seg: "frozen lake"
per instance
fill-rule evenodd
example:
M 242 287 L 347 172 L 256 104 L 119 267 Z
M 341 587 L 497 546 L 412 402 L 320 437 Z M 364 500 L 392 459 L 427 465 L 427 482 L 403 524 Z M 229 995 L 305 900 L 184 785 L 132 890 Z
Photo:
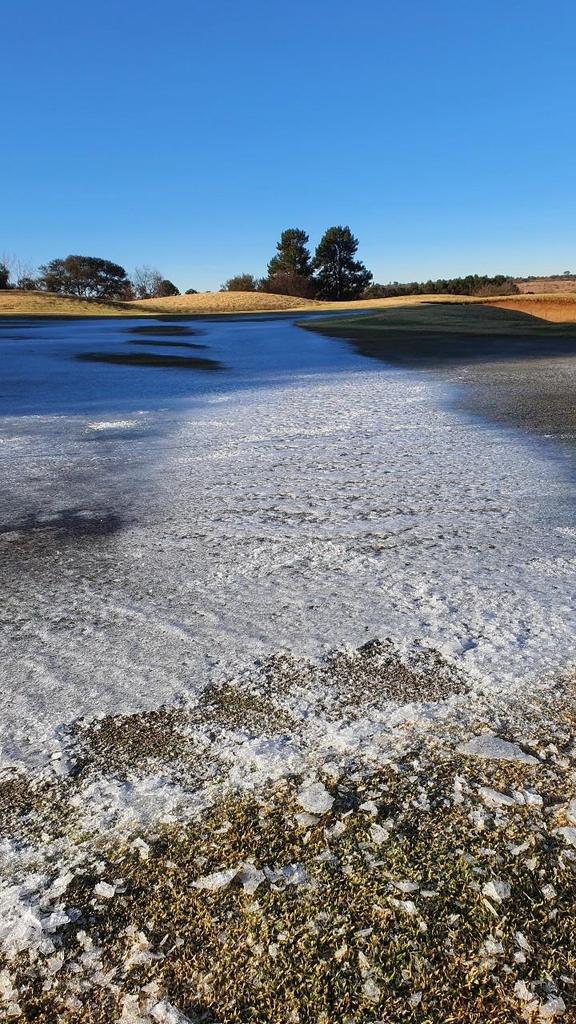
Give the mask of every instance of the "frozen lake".
M 290 316 L 166 322 L 115 320 L 4 321 L 0 329 L 2 376 L 0 388 L 0 536 L 3 628 L 0 643 L 3 763 L 33 762 L 56 743 L 54 730 L 78 716 L 144 710 L 204 687 L 209 680 L 232 678 L 256 659 L 282 650 L 315 657 L 342 643 L 356 646 L 377 635 L 406 645 L 420 639 L 458 662 L 476 685 L 505 693 L 571 665 L 575 621 L 574 488 L 569 457 L 526 435 L 455 410 L 451 383 L 423 371 L 392 369 L 354 353 L 346 343 L 299 330 Z M 95 352 L 165 354 L 214 360 L 212 369 L 181 369 L 85 362 L 76 357 Z

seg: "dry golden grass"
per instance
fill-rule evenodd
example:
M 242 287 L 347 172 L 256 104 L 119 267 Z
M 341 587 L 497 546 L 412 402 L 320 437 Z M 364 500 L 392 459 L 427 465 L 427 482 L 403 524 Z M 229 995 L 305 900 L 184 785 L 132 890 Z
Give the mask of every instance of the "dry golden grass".
M 567 293 L 520 295 L 484 300 L 487 304 L 496 307 L 526 313 L 545 320 L 560 323 L 576 322 L 576 295 Z
M 561 278 L 537 278 L 524 281 L 516 280 L 516 284 L 522 293 L 544 293 L 548 295 L 554 293 L 576 292 L 576 280 Z
M 98 301 L 42 292 L 7 291 L 0 291 L 0 315 L 110 316 L 124 316 L 187 315 L 224 314 L 302 310 L 323 308 L 326 304 L 290 296 L 243 292 L 203 293 L 127 302 L 117 301 Z
M 0 295 L 0 315 L 6 315 L 45 316 L 49 315 L 62 316 L 91 316 L 126 315 L 125 309 L 129 304 L 111 302 L 107 303 L 44 292 L 1 290 Z
M 367 310 L 398 306 L 415 305 L 427 302 L 439 303 L 471 301 L 459 296 L 404 296 L 384 299 L 358 300 L 350 302 L 326 302 L 295 297 L 256 292 L 211 292 L 127 302 L 115 301 L 108 302 L 83 299 L 43 292 L 8 291 L 0 291 L 0 315 L 47 316 L 114 316 L 199 315 L 280 312 L 317 312 Z
M 326 302 L 258 292 L 211 292 L 128 302 L 91 300 L 42 292 L 7 291 L 0 291 L 0 316 L 97 316 L 138 317 L 162 315 L 202 315 L 279 312 L 341 312 L 371 310 L 420 305 L 426 303 L 443 304 L 479 303 L 526 313 L 552 322 L 576 322 L 576 295 L 569 293 L 538 294 L 476 299 L 465 296 L 435 295 L 419 295 L 345 302 Z
M 157 314 L 180 315 L 227 314 L 251 312 L 283 311 L 322 308 L 325 304 L 289 296 L 243 292 L 204 293 L 128 302 L 91 300 L 43 292 L 8 291 L 0 291 L 0 315 L 111 316 L 153 316 Z
M 208 292 L 195 294 L 174 296 L 158 299 L 150 299 L 124 304 L 130 309 L 146 312 L 182 315 L 182 314 L 233 313 L 300 310 L 304 308 L 317 309 L 325 304 L 292 296 L 270 294 L 259 292 Z

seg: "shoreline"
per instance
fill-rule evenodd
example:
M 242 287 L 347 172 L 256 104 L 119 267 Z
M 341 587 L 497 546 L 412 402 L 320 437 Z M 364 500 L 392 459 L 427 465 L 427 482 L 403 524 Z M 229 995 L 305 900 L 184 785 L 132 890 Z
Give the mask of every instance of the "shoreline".
M 304 328 L 348 341 L 357 353 L 389 365 L 428 372 L 439 379 L 456 385 L 460 392 L 452 407 L 482 416 L 486 421 L 572 444 L 576 433 L 576 327 L 571 324 L 547 323 L 506 310 L 501 315 L 496 308 L 468 310 L 457 307 L 444 310 L 392 310 L 355 321 L 301 324 Z M 483 321 L 484 333 L 479 333 L 477 323 Z M 428 320 L 428 330 L 421 325 Z

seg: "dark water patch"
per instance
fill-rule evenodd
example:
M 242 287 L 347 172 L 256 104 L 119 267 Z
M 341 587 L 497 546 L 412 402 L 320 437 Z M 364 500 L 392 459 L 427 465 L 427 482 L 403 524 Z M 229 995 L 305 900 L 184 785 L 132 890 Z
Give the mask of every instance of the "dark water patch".
M 188 349 L 208 349 L 207 345 L 199 343 L 184 342 L 146 339 L 129 339 L 126 344 L 142 346 L 159 347 L 187 348 Z
M 6 539 L 15 540 L 32 535 L 55 535 L 59 538 L 99 537 L 108 536 L 118 532 L 123 528 L 124 520 L 117 512 L 110 510 L 93 510 L 79 507 L 65 508 L 49 513 L 29 512 L 8 522 L 0 522 L 0 535 Z
M 225 366 L 220 361 L 201 357 L 191 357 L 155 354 L 151 353 L 129 353 L 97 352 L 78 353 L 74 358 L 78 361 L 133 366 L 156 367 L 184 369 L 193 369 L 205 371 L 216 372 L 223 370 Z
M 145 325 L 132 326 L 124 329 L 129 333 L 133 334 L 156 335 L 167 335 L 190 336 L 202 333 L 195 329 L 182 325 L 152 324 Z

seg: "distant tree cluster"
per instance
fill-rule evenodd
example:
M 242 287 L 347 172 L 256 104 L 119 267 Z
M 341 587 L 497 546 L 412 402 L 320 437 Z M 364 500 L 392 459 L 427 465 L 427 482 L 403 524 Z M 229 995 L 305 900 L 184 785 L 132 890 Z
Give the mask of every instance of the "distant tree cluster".
M 33 267 L 10 256 L 0 256 L 0 289 L 33 290 L 45 291 L 99 300 L 117 299 L 127 301 L 135 299 L 160 298 L 180 294 L 179 289 L 156 268 L 145 265 L 136 268 L 131 279 L 123 267 L 109 260 L 88 256 L 73 255 L 53 260 L 39 267 L 36 276 Z M 195 289 L 189 289 L 187 294 L 195 293 Z
M 372 280 L 372 275 L 361 262 L 354 259 L 359 245 L 349 227 L 335 226 L 326 231 L 312 256 L 308 248 L 309 236 L 305 231 L 295 228 L 284 230 L 276 247 L 276 253 L 268 264 L 266 278 L 258 279 L 247 273 L 237 274 L 222 285 L 221 291 L 260 291 L 309 298 L 317 298 L 335 301 L 345 301 L 359 297 Z
M 524 283 L 532 281 L 545 280 L 576 280 L 576 275 L 569 270 L 567 270 L 562 273 L 539 275 L 531 275 L 528 277 L 521 277 L 515 279 Z
M 448 294 L 478 296 L 511 295 L 520 291 L 514 279 L 506 275 L 479 275 L 417 282 L 380 284 L 372 283 L 372 274 L 356 257 L 359 242 L 348 226 L 334 226 L 325 231 L 312 257 L 308 247 L 309 235 L 301 229 L 290 228 L 282 232 L 274 254 L 268 263 L 266 276 L 259 279 L 247 271 L 233 276 L 222 285 L 221 291 L 264 292 L 333 301 L 346 301 L 362 297 L 368 299 L 424 294 Z M 137 266 L 130 277 L 123 267 L 109 260 L 88 256 L 73 255 L 53 260 L 39 267 L 36 273 L 33 266 L 9 254 L 0 254 L 0 289 L 39 290 L 98 300 L 140 300 L 180 295 L 178 288 L 155 267 L 147 265 Z M 563 274 L 547 275 L 551 279 L 566 279 L 576 277 L 569 270 Z M 190 287 L 184 294 L 196 294 L 196 290 Z
M 363 298 L 384 298 L 420 294 L 450 294 L 476 296 L 487 296 L 516 294 L 520 291 L 513 278 L 505 275 L 488 276 L 470 275 L 461 278 L 430 280 L 423 282 L 411 282 L 402 284 L 397 282 L 385 285 L 379 284 L 373 284 L 363 292 Z

